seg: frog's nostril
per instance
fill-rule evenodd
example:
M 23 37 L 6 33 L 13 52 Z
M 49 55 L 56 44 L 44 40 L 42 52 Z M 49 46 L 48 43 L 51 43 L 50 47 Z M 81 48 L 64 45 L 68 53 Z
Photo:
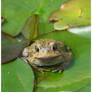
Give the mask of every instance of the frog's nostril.
M 44 48 L 43 47 L 42 52 L 46 54 L 47 52 L 48 54 L 49 50 L 48 48 Z

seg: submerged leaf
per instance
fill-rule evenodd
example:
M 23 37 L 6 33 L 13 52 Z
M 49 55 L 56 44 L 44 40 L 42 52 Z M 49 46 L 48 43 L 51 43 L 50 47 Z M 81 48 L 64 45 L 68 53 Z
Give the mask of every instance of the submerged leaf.
M 2 39 L 1 37 L 2 40 L 1 45 L 1 49 L 2 53 L 1 51 L 2 55 L 1 58 L 2 58 L 1 62 L 2 60 L 2 63 L 7 63 L 16 58 L 17 58 L 22 51 L 25 46 L 27 46 L 26 40 L 22 37 L 22 39 L 20 38 L 18 39 L 4 32 L 2 32 Z
M 91 3 L 90 5 L 91 1 L 89 0 L 68 0 L 67 2 L 61 5 L 60 9 L 59 9 L 51 14 L 50 18 L 48 19 L 52 22 L 56 22 L 54 24 L 54 28 L 57 30 L 67 29 L 68 28 L 77 26 L 81 26 L 90 25 L 91 23 L 90 18 L 91 20 Z
M 32 92 L 34 84 L 34 75 L 32 70 L 29 65 L 21 60 L 18 59 L 13 62 L 6 64 L 2 65 L 2 70 L 1 68 L 2 72 L 2 92 Z

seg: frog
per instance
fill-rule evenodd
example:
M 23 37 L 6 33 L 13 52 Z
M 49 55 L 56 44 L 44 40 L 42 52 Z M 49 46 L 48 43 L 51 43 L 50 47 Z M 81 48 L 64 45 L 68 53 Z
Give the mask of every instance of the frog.
M 73 55 L 69 47 L 64 44 L 65 43 L 57 40 L 51 39 L 39 39 L 41 40 L 36 40 L 34 43 L 29 46 L 25 48 L 24 49 L 22 53 L 23 58 L 22 59 L 31 65 L 33 69 L 34 69 L 40 72 L 50 71 L 53 72 L 57 72 L 62 73 L 60 72 L 64 71 L 64 67 L 68 65 L 69 65 L 69 64 L 72 60 Z

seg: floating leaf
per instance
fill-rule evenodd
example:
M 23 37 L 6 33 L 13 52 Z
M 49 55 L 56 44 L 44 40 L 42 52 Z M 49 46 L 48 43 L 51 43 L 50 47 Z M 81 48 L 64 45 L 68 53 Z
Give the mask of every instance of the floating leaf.
M 2 31 L 3 29 L 5 33 L 6 32 L 10 34 L 15 36 L 16 35 L 18 34 L 25 23 L 25 22 L 28 17 L 33 15 L 34 14 L 38 14 L 40 17 L 40 21 L 41 25 L 43 24 L 43 27 L 44 25 L 44 23 L 47 24 L 49 24 L 46 26 L 50 25 L 49 20 L 49 16 L 51 12 L 59 8 L 61 4 L 65 1 L 67 0 L 58 0 L 58 3 L 57 0 L 26 0 L 28 1 L 22 0 L 15 0 L 17 1 L 11 0 L 2 0 L 2 16 L 6 16 L 5 17 L 7 21 L 7 23 L 5 23 L 2 27 Z M 45 31 L 46 33 L 50 31 L 52 31 L 52 27 L 51 25 L 49 29 L 50 30 Z M 44 27 L 43 28 L 43 29 L 42 28 L 40 29 L 39 27 L 39 33 L 42 32 L 40 31 L 45 29 L 44 28 Z
M 2 92 L 32 92 L 34 85 L 34 75 L 32 70 L 28 64 L 18 59 L 13 62 L 6 64 L 2 65 L 2 69 L 1 67 L 2 73 Z
M 91 71 L 90 66 L 90 62 L 91 64 L 90 59 L 90 35 L 81 35 L 85 32 L 83 32 L 80 34 L 73 33 L 66 31 L 58 31 L 56 32 L 52 32 L 42 36 L 42 34 L 39 39 L 49 38 L 58 40 L 62 41 L 71 48 L 72 51 L 75 58 L 73 62 L 71 62 L 71 63 L 67 69 L 62 73 L 61 74 L 57 73 L 46 72 L 43 74 L 42 74 L 38 72 L 37 74 L 38 84 L 36 92 L 55 92 L 70 91 L 75 92 L 80 89 L 84 87 L 86 88 L 89 84 L 90 85 L 91 80 L 90 71 Z M 90 89 L 91 88 L 87 89 L 90 90 Z M 85 92 L 90 92 L 88 91 L 87 91 Z M 89 30 L 88 32 L 90 32 Z
M 2 59 L 2 63 L 7 63 L 14 59 L 18 57 L 21 52 L 22 52 L 23 48 L 27 46 L 26 40 L 24 38 L 23 40 L 23 36 L 21 40 L 21 38 L 18 39 L 6 33 L 2 32 L 2 40 L 1 45 L 2 49 L 1 47 L 2 53 L 1 51 L 2 55 L 1 57 Z
M 91 85 L 90 84 L 86 86 L 84 86 L 84 87 L 79 89 L 76 91 L 74 92 L 91 92 Z
M 67 29 L 68 28 L 77 26 L 81 26 L 90 25 L 91 23 L 90 18 L 91 20 L 91 3 L 90 5 L 91 1 L 89 0 L 68 0 L 67 2 L 61 5 L 60 9 L 59 9 L 51 14 L 50 19 L 48 19 L 52 22 L 56 22 L 54 24 L 54 28 L 57 30 Z
M 59 8 L 62 3 L 63 2 L 67 0 L 58 0 L 30 0 L 26 1 L 24 0 L 20 0 L 14 1 L 10 0 L 4 1 L 6 0 L 2 0 L 2 16 L 6 16 L 5 17 L 7 21 L 3 26 L 2 29 L 4 29 L 4 31 L 10 33 L 8 34 L 14 35 L 14 36 L 18 34 L 24 26 L 26 19 L 30 18 L 28 17 L 34 14 L 38 14 L 40 19 L 39 22 L 39 34 L 42 34 L 38 39 L 46 38 L 50 38 L 62 41 L 71 48 L 73 53 L 75 57 L 75 60 L 72 62 L 71 63 L 68 69 L 67 69 L 62 73 L 61 74 L 57 73 L 45 72 L 44 74 L 37 72 L 37 79 L 38 85 L 36 91 L 37 92 L 54 92 L 71 91 L 75 91 L 75 92 L 80 90 L 80 92 L 84 90 L 85 90 L 89 91 L 90 89 L 90 79 L 90 32 L 89 30 L 87 34 L 84 34 L 84 32 L 77 34 L 70 31 L 64 32 L 66 31 L 61 32 L 55 31 L 57 32 L 50 32 L 54 30 L 53 29 L 52 24 L 51 24 L 48 22 L 49 16 L 50 13 L 55 10 Z M 6 92 L 6 88 L 9 92 L 13 91 L 16 92 L 23 92 L 27 91 L 28 92 L 32 92 L 32 88 L 31 88 L 33 84 L 30 84 L 26 82 L 34 83 L 31 81 L 31 75 L 33 78 L 33 73 L 31 74 L 27 73 L 27 74 L 23 71 L 30 71 L 30 68 L 26 69 L 25 70 L 27 63 L 25 66 L 21 63 L 17 62 L 18 66 L 16 65 L 16 61 L 20 61 L 19 60 L 15 60 L 15 62 L 12 62 L 5 65 L 2 65 L 2 79 L 3 77 L 2 84 L 2 91 L 5 92 Z M 70 9 L 68 12 L 70 17 L 66 17 L 68 16 L 66 11 L 65 10 L 65 15 L 67 15 L 63 18 L 66 20 L 65 23 L 64 23 L 61 21 L 62 23 L 58 24 L 60 21 L 58 21 L 58 18 L 60 18 L 62 21 L 61 16 L 61 12 L 60 12 L 57 11 L 57 17 L 54 18 L 54 13 L 52 14 L 53 16 L 49 18 L 51 22 L 52 20 L 56 22 L 54 25 L 55 29 L 62 29 L 60 28 L 67 25 L 62 25 L 65 24 L 70 23 L 72 17 L 74 21 L 74 23 L 78 21 L 80 21 L 80 23 L 77 25 L 72 25 L 74 26 L 78 26 L 79 24 L 84 25 L 88 25 L 90 24 L 89 20 L 90 20 L 90 10 L 89 12 L 90 7 L 89 1 L 87 2 L 86 3 L 83 1 L 81 0 L 77 2 L 81 2 L 78 4 L 74 4 L 76 6 L 74 6 L 75 8 L 77 6 L 76 10 L 79 6 L 82 6 L 82 2 L 85 3 L 85 7 L 84 5 L 82 8 L 83 12 L 83 14 L 88 14 L 86 15 L 88 19 L 82 18 L 78 18 L 80 19 L 76 20 L 76 16 L 81 14 L 81 9 L 79 9 L 79 13 L 77 15 L 77 12 L 73 13 L 72 12 L 73 10 L 68 7 Z M 17 41 L 22 38 L 21 37 L 20 35 L 19 37 L 20 33 L 17 37 L 16 39 L 12 37 L 9 36 L 9 39 L 6 35 L 4 38 L 5 40 L 10 39 L 10 40 L 6 41 L 10 43 L 10 48 L 14 40 L 17 44 Z M 17 72 L 21 75 L 22 83 L 23 83 L 22 88 L 20 82 L 17 82 L 17 77 L 15 77 L 17 73 L 15 72 Z M 13 77 L 9 75 L 8 74 L 8 70 L 14 74 Z M 9 56 L 9 58 L 11 58 L 12 54 L 9 54 L 9 48 L 7 52 Z M 6 45 L 1 47 L 4 48 L 7 50 L 7 44 L 4 44 Z M 75 2 L 78 0 L 70 0 L 68 2 Z M 23 33 L 25 37 L 27 37 L 26 34 Z M 15 48 L 14 49 L 13 47 L 12 52 L 14 52 Z M 70 7 L 73 6 L 73 3 L 72 5 L 71 3 Z M 18 91 L 13 89 L 17 89 L 18 87 Z M 87 6 L 86 5 L 87 4 L 89 4 L 89 6 Z M 19 47 L 15 45 L 16 48 Z M 69 27 L 71 26 L 69 25 L 67 26 Z M 5 42 L 4 40 L 2 43 Z M 21 48 L 23 47 L 18 46 Z M 87 8 L 88 10 L 88 11 L 86 10 Z M 59 13 L 60 13 L 60 17 L 59 14 Z M 74 13 L 74 18 L 73 16 Z M 43 33 L 48 33 L 46 34 Z M 4 86 L 7 85 L 6 87 Z M 17 70 L 18 68 L 18 72 Z

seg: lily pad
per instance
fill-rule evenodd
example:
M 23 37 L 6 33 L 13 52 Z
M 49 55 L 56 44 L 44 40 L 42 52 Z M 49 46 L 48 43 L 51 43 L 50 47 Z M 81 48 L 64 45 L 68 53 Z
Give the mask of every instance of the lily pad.
M 64 70 L 65 71 L 60 74 L 58 73 L 45 72 L 44 74 L 40 73 L 37 73 L 38 84 L 36 92 L 60 92 L 65 91 L 80 92 L 82 91 L 76 91 L 84 87 L 86 88 L 89 84 L 90 85 L 91 80 L 90 71 L 91 71 L 90 64 L 91 64 L 90 59 L 90 38 L 89 36 L 91 35 L 82 36 L 78 34 L 73 33 L 66 31 L 58 31 L 56 32 L 52 32 L 47 34 L 40 37 L 38 38 L 40 39 L 49 38 L 58 40 L 62 41 L 71 48 L 72 51 L 75 58 L 71 63 L 68 68 Z M 87 90 L 86 92 L 88 92 Z M 89 89 L 90 91 L 90 88 Z
M 14 59 L 15 59 L 19 56 L 23 49 L 23 48 L 27 46 L 27 42 L 25 38 L 22 36 L 17 39 L 17 38 L 10 35 L 6 33 L 2 32 L 2 39 L 1 46 L 2 48 L 1 49 L 2 53 L 1 51 L 2 55 L 1 57 L 2 59 L 2 64 L 7 63 Z M 22 39 L 21 40 L 21 38 L 22 38 Z
M 2 27 L 3 30 L 4 28 L 4 32 L 6 32 L 14 36 L 6 35 L 1 36 L 5 38 L 2 41 L 3 47 L 2 45 L 2 50 L 5 50 L 5 54 L 1 54 L 5 56 L 6 56 L 5 61 L 12 61 L 12 59 L 16 59 L 15 62 L 7 63 L 9 64 L 2 65 L 2 91 L 5 92 L 7 91 L 12 92 L 12 91 L 17 92 L 23 92 L 27 91 L 28 92 L 32 92 L 33 85 L 33 78 L 34 78 L 32 70 L 27 64 L 18 59 L 15 58 L 17 58 L 19 54 L 25 46 L 25 40 L 21 39 L 21 37 L 19 34 L 16 39 L 15 35 L 16 35 L 21 32 L 28 41 L 29 43 L 32 35 L 33 38 L 33 30 L 31 35 L 28 34 L 28 30 L 33 27 L 33 24 L 32 27 L 29 25 L 26 27 L 23 25 L 25 24 L 27 25 L 26 21 L 29 17 L 29 24 L 30 24 L 30 16 L 36 13 L 39 17 L 39 30 L 38 28 L 39 37 L 38 39 L 50 38 L 62 41 L 71 48 L 72 51 L 74 55 L 75 59 L 69 66 L 68 68 L 64 70 L 61 74 L 57 73 L 46 72 L 43 74 L 39 72 L 36 72 L 37 80 L 38 84 L 37 87 L 36 92 L 58 92 L 67 91 L 80 92 L 84 90 L 90 91 L 90 43 L 90 31 L 87 31 L 87 34 L 83 32 L 78 34 L 71 32 L 75 30 L 74 29 L 69 31 L 53 31 L 53 26 L 49 22 L 49 14 L 53 11 L 59 8 L 63 2 L 68 0 L 58 0 L 27 0 L 29 1 L 21 0 L 15 0 L 17 1 L 9 0 L 2 0 L 2 16 L 4 16 L 6 20 L 6 21 Z M 72 27 L 76 26 L 85 25 L 89 25 L 90 23 L 90 8 L 90 4 L 89 1 L 85 2 L 82 0 L 69 0 L 68 3 L 73 2 L 77 2 L 77 4 L 69 4 L 70 8 L 68 6 L 68 9 L 66 6 L 66 11 L 63 13 L 65 21 L 66 22 L 58 21 L 57 20 L 59 17 L 61 20 L 61 11 L 56 11 L 55 13 L 57 16 L 55 18 L 57 22 L 54 23 L 54 28 L 59 30 L 64 29 L 65 29 L 67 22 L 71 23 Z M 82 15 L 83 13 L 83 18 L 76 19 L 77 14 L 81 15 L 81 10 L 83 10 Z M 78 14 L 74 9 L 74 13 L 72 13 L 74 8 L 79 9 L 79 10 Z M 52 21 L 54 17 L 54 13 L 53 13 L 51 17 L 50 21 Z M 78 25 L 74 24 L 76 20 L 77 23 L 78 21 Z M 80 4 L 83 2 L 86 5 L 84 5 Z M 67 8 L 68 10 L 71 9 L 67 13 Z M 73 5 L 72 10 L 71 8 Z M 73 23 L 72 20 L 71 19 L 73 19 Z M 70 27 L 70 25 L 67 26 Z M 89 5 L 89 6 L 85 6 L 88 5 Z M 42 35 L 39 34 L 44 34 Z
M 59 10 L 58 8 L 58 10 L 53 12 L 50 17 L 49 20 L 52 22 L 56 22 L 54 24 L 54 28 L 57 30 L 67 29 L 71 27 L 82 26 L 86 26 L 91 24 L 91 20 L 90 22 L 91 16 L 91 3 L 90 5 L 91 1 L 89 0 L 69 0 L 67 1 L 63 4 L 61 6 Z
M 82 88 L 81 88 L 74 92 L 91 92 L 91 84 L 90 84 L 86 86 Z
M 27 18 L 32 15 L 34 14 L 38 14 L 40 17 L 40 21 L 41 25 L 43 24 L 41 23 L 46 23 L 50 25 L 51 24 L 47 22 L 49 22 L 49 16 L 51 12 L 59 8 L 64 1 L 67 1 L 65 0 L 58 0 L 58 3 L 57 0 L 26 0 L 28 1 L 22 0 L 15 0 L 17 1 L 11 0 L 2 0 L 2 17 L 3 15 L 6 19 L 7 21 L 2 27 L 2 31 L 3 29 L 5 33 L 6 32 L 10 34 L 15 36 L 16 35 L 18 34 L 24 25 Z M 46 31 L 46 32 L 51 31 L 52 31 L 52 27 L 50 26 L 51 29 Z M 44 28 L 42 30 L 42 28 L 40 29 L 39 27 L 39 31 L 44 30 Z M 44 24 L 43 25 L 44 26 Z
M 32 92 L 34 85 L 34 75 L 32 70 L 29 65 L 22 61 L 18 59 L 13 62 L 7 64 L 3 64 L 1 69 L 2 71 L 2 92 Z

